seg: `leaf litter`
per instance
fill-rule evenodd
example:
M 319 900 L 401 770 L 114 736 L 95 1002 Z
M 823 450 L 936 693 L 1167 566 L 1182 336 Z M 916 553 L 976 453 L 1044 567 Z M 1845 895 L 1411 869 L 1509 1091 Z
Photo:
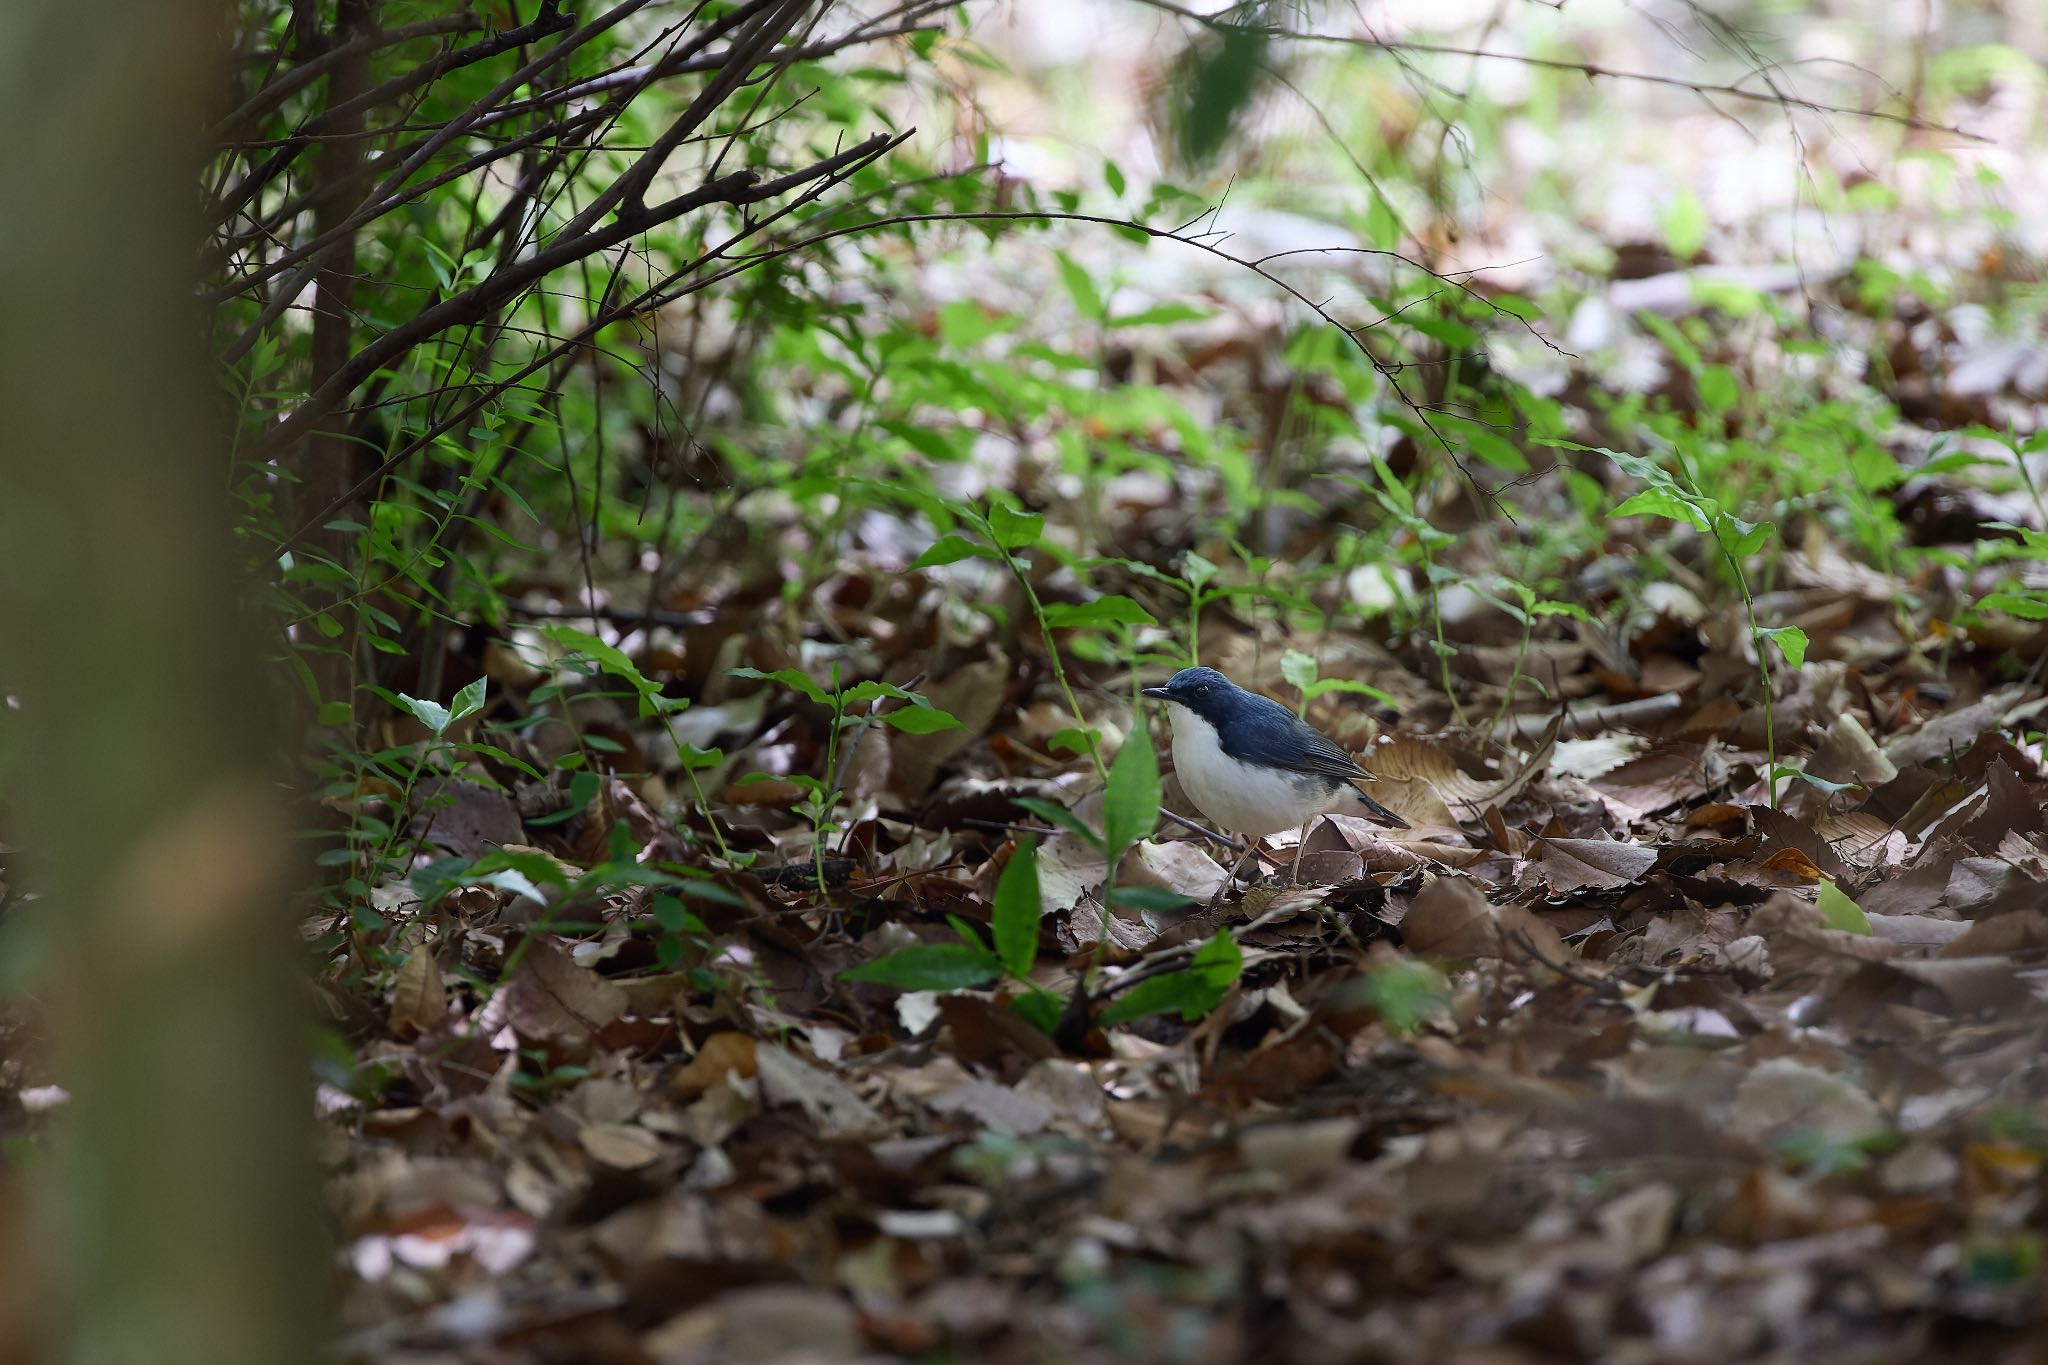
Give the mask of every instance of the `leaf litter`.
M 1489 745 L 1472 746 L 1435 699 L 1403 717 L 1347 700 L 1342 718 L 1383 776 L 1374 790 L 1413 830 L 1333 816 L 1308 831 L 1298 888 L 1285 835 L 1265 880 L 1212 910 L 1227 855 L 1153 809 L 1199 815 L 1136 754 L 1154 739 L 1117 669 L 1086 665 L 1083 716 L 1069 715 L 1036 634 L 1011 634 L 929 691 L 970 720 L 956 730 L 872 730 L 887 750 L 825 848 L 789 804 L 746 799 L 748 769 L 816 767 L 828 733 L 814 699 L 735 678 L 723 695 L 759 717 L 723 737 L 752 751 L 720 777 L 708 813 L 751 870 L 625 887 L 581 880 L 673 797 L 679 769 L 614 780 L 568 820 L 509 769 L 452 788 L 469 830 L 512 823 L 547 904 L 473 875 L 393 919 L 382 980 L 335 978 L 371 1006 L 348 1025 L 354 1065 L 324 1093 L 353 1355 L 400 1359 L 1162 1358 L 1127 1332 L 1178 1332 L 1177 1359 L 1445 1359 L 1485 1342 L 1507 1359 L 1967 1358 L 2023 1339 L 2040 1309 L 2040 1168 L 2048 1147 L 2041 1058 L 2048 1019 L 2048 787 L 2026 719 L 2039 691 L 2010 685 L 1903 704 L 1884 674 L 1817 657 L 1778 675 L 1776 808 L 1755 686 L 1702 697 L 1697 669 L 1662 709 L 1562 729 L 1556 703 L 1531 694 Z M 1279 657 L 1271 627 L 1221 615 L 1204 629 L 1219 656 Z M 1102 736 L 1109 776 L 1047 740 L 1080 719 Z M 1427 698 L 1426 662 L 1382 660 L 1374 685 Z M 1660 645 L 1711 661 L 1710 618 Z M 662 718 L 618 719 L 646 755 Z M 684 811 L 694 844 L 708 842 L 707 811 Z M 1277 676 L 1246 668 L 1244 681 L 1287 697 Z

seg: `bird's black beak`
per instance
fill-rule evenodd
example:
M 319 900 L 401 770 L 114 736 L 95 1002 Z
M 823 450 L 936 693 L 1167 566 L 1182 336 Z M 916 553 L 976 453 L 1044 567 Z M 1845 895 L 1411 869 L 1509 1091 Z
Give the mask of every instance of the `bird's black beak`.
M 1171 694 L 1168 688 L 1162 687 L 1152 687 L 1143 689 L 1141 695 L 1161 700 L 1171 700 Z

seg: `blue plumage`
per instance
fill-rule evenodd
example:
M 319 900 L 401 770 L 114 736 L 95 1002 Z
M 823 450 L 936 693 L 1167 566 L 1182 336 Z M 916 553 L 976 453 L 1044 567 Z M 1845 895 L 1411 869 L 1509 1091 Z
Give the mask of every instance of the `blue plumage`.
M 1198 666 L 1177 672 L 1164 687 L 1146 688 L 1143 694 L 1168 703 L 1175 734 L 1174 751 L 1184 790 L 1209 817 L 1238 832 L 1257 836 L 1296 826 L 1353 798 L 1386 824 L 1407 829 L 1407 822 L 1356 790 L 1352 783 L 1374 780 L 1347 752 L 1278 702 L 1239 687 L 1218 671 Z

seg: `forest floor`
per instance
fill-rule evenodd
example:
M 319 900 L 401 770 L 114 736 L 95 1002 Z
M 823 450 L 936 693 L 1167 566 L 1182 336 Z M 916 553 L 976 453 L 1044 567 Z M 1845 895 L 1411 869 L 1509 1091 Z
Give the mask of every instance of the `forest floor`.
M 597 557 L 609 614 L 574 619 L 591 565 L 526 569 L 514 586 L 568 623 L 476 633 L 448 665 L 477 705 L 405 718 L 383 738 L 437 755 L 417 787 L 364 786 L 358 805 L 428 851 L 372 888 L 344 935 L 318 916 L 335 1044 L 320 1097 L 343 1257 L 344 1355 L 376 1361 L 1213 1361 L 2008 1362 L 2039 1359 L 2048 1240 L 2048 710 L 2043 431 L 2048 365 L 2025 207 L 2002 225 L 1857 201 L 1826 222 L 1856 238 L 1830 263 L 1718 222 L 1617 226 L 1574 308 L 1487 341 L 1498 374 L 1553 403 L 1577 446 L 1464 447 L 1461 474 L 1418 432 L 1384 442 L 1325 440 L 1312 414 L 1358 406 L 1299 341 L 1304 317 L 1258 281 L 1152 277 L 1098 290 L 1122 239 L 1078 236 L 1055 274 L 1041 246 L 1007 241 L 883 302 L 935 344 L 1004 346 L 999 325 L 1095 328 L 1101 405 L 1062 401 L 1007 425 L 952 402 L 943 501 L 916 513 L 855 481 L 728 501 L 653 595 L 630 552 Z M 1171 773 L 1163 719 L 1134 693 L 1194 657 L 1304 712 L 1368 766 L 1408 831 L 1335 817 L 1312 829 L 1300 865 L 1208 910 L 1228 858 L 1155 808 L 1194 817 Z M 1791 144 L 1747 145 L 1709 117 L 1707 138 L 1638 129 L 1748 185 Z M 1524 258 L 1506 214 L 1460 241 L 1461 260 Z M 1182 396 L 1192 428 L 1115 406 L 1127 383 Z M 1224 426 L 1247 432 L 1244 464 L 1194 458 L 1184 442 Z M 1227 221 L 1249 239 L 1290 225 L 1250 207 Z M 1201 302 L 1113 332 L 1108 313 Z M 1527 269 L 1477 288 L 1543 294 Z M 1101 478 L 1087 462 L 1110 447 L 1135 455 Z M 1560 165 L 1594 155 L 1563 129 Z

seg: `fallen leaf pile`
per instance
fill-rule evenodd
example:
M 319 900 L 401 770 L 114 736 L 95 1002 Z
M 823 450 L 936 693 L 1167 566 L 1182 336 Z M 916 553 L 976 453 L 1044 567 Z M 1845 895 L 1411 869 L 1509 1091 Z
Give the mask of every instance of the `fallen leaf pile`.
M 833 716 L 785 676 L 771 628 L 717 655 L 758 667 L 695 680 L 696 705 L 651 717 L 588 677 L 553 711 L 523 701 L 557 672 L 539 635 L 495 655 L 481 734 L 506 747 L 416 800 L 414 832 L 441 857 L 508 857 L 521 870 L 423 888 L 419 875 L 381 886 L 328 973 L 323 997 L 351 1055 L 320 1090 L 347 1272 L 345 1352 L 403 1360 L 1452 1359 L 1485 1345 L 1495 1360 L 1991 1359 L 2029 1337 L 2040 1311 L 2048 1037 L 2048 785 L 2032 726 L 2045 701 L 2038 686 L 1927 682 L 1821 655 L 1775 674 L 1776 805 L 1755 663 L 1721 673 L 1715 615 L 1645 616 L 1628 639 L 1554 630 L 1549 699 L 1527 691 L 1491 729 L 1431 727 L 1426 654 L 1376 651 L 1369 681 L 1416 704 L 1406 718 L 1336 695 L 1308 713 L 1361 754 L 1411 831 L 1335 816 L 1310 831 L 1294 887 L 1288 835 L 1275 840 L 1280 872 L 1212 911 L 1223 855 L 1170 819 L 1121 857 L 1110 903 L 1104 853 L 1041 812 L 1102 826 L 1101 776 L 1052 738 L 1081 720 L 1122 745 L 1155 742 L 1122 669 L 1070 660 L 1085 715 L 1071 716 L 1035 629 L 989 630 L 957 661 L 919 652 L 946 580 L 928 571 L 834 592 L 865 671 L 903 684 L 962 724 L 926 732 L 849 718 L 841 783 L 854 816 L 819 846 L 799 807 Z M 859 979 L 885 957 L 943 965 L 989 937 L 998 881 L 1033 839 L 1040 915 L 1027 986 L 979 972 L 911 991 Z M 1139 983 L 1193 962 L 1224 933 L 1243 966 L 1213 1010 L 1131 1016 L 1116 1007 Z M 1204 626 L 1207 658 L 1281 696 L 1280 657 L 1305 642 L 1220 611 Z M 620 753 L 582 803 L 526 772 L 565 714 Z M 669 741 L 678 728 L 721 759 L 698 770 L 712 818 L 745 870 L 634 885 L 618 869 L 702 862 L 715 837 Z M 642 632 L 620 657 L 644 676 L 703 647 Z M 1482 716 L 1507 679 L 1465 684 L 1464 711 Z M 1035 990 L 1067 1010 L 1055 1028 L 1015 1003 Z M 496 727 L 518 713 L 556 716 L 513 737 Z

